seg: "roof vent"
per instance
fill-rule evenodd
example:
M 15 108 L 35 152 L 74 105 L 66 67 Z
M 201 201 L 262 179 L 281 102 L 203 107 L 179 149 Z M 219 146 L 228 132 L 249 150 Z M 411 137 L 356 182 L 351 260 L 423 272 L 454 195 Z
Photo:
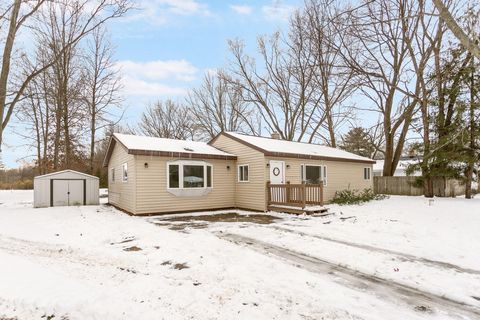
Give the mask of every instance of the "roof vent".
M 281 138 L 280 139 L 280 134 L 277 132 L 275 131 L 271 133 L 271 137 L 272 139 L 276 139 L 280 140 Z
M 186 147 L 182 148 L 186 151 L 193 152 L 194 150 L 190 148 Z

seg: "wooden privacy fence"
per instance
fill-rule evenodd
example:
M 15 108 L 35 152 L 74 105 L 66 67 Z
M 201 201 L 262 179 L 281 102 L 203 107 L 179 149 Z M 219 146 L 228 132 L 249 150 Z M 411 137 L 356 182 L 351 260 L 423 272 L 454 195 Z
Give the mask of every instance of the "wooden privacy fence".
M 395 176 L 391 177 L 383 176 L 374 176 L 374 192 L 378 194 L 399 195 L 403 195 L 416 196 L 423 195 L 423 187 L 417 187 L 415 182 L 418 177 L 410 176 Z M 459 180 L 453 179 L 447 179 L 442 177 L 433 178 L 433 185 L 434 195 L 440 197 L 451 197 L 463 194 L 465 190 L 465 186 Z
M 272 184 L 267 181 L 267 197 L 268 205 L 282 205 L 299 207 L 304 208 L 308 205 L 323 205 L 323 184 L 290 184 L 288 181 L 287 184 Z

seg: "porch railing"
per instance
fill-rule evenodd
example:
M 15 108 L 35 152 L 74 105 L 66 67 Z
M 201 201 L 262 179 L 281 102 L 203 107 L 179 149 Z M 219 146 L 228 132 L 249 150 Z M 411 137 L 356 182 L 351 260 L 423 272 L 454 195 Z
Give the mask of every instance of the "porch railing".
M 291 184 L 288 182 L 285 184 L 272 184 L 267 181 L 267 197 L 268 205 L 277 205 L 292 206 L 304 208 L 308 205 L 319 205 L 323 206 L 323 184 L 308 184 L 304 183 L 300 184 Z

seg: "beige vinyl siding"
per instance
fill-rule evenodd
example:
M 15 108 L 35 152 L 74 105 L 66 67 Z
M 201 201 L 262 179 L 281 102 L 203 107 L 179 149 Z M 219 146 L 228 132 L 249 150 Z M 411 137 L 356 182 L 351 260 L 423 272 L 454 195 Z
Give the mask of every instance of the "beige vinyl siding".
M 373 188 L 373 177 L 369 180 L 364 180 L 364 174 L 363 170 L 366 166 L 372 168 L 372 164 L 349 162 L 298 159 L 284 158 L 270 157 L 265 159 L 265 165 L 271 160 L 280 160 L 285 162 L 285 175 L 286 181 L 290 181 L 290 183 L 301 183 L 301 164 L 312 165 L 323 165 L 327 166 L 327 185 L 324 189 L 324 200 L 327 202 L 331 200 L 334 196 L 336 191 L 342 190 L 347 188 L 361 190 L 368 188 Z M 266 171 L 265 176 L 265 181 L 269 181 L 269 171 Z M 286 168 L 288 164 L 290 167 Z
M 109 161 L 108 166 L 109 180 L 108 184 L 109 190 L 109 203 L 114 205 L 131 213 L 134 213 L 135 209 L 135 163 L 134 156 L 127 153 L 127 151 L 120 143 L 116 142 L 116 143 Z M 124 163 L 127 163 L 128 169 L 128 181 L 124 182 L 122 178 L 123 176 L 122 168 Z M 111 182 L 111 169 L 115 168 L 115 181 Z
M 234 207 L 234 199 L 235 195 L 234 191 L 235 169 L 235 161 L 231 160 L 203 159 L 193 159 L 196 161 L 205 161 L 212 166 L 212 191 L 206 195 L 200 196 L 181 197 L 172 194 L 167 191 L 167 162 L 177 160 L 188 160 L 190 159 L 171 158 L 155 156 L 140 156 L 135 156 L 137 179 L 136 183 L 137 189 L 136 191 L 137 197 L 135 214 L 167 213 L 181 211 L 208 210 L 213 209 Z M 148 163 L 148 168 L 145 168 L 145 163 Z M 231 169 L 226 169 L 228 165 Z
M 235 206 L 241 208 L 264 211 L 266 210 L 266 193 L 265 168 L 264 155 L 260 152 L 234 140 L 223 135 L 221 135 L 211 144 L 219 149 L 237 156 L 237 160 L 234 166 L 235 182 L 234 181 L 235 191 Z M 249 165 L 249 182 L 238 182 L 238 165 Z

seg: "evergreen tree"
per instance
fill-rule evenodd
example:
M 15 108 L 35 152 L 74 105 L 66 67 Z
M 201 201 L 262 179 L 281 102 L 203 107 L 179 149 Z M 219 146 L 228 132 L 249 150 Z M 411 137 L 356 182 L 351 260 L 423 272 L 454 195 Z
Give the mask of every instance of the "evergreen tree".
M 342 137 L 342 143 L 340 148 L 344 150 L 358 155 L 370 158 L 375 150 L 375 149 L 369 138 L 369 136 L 365 129 L 361 127 L 353 127 L 348 133 Z

